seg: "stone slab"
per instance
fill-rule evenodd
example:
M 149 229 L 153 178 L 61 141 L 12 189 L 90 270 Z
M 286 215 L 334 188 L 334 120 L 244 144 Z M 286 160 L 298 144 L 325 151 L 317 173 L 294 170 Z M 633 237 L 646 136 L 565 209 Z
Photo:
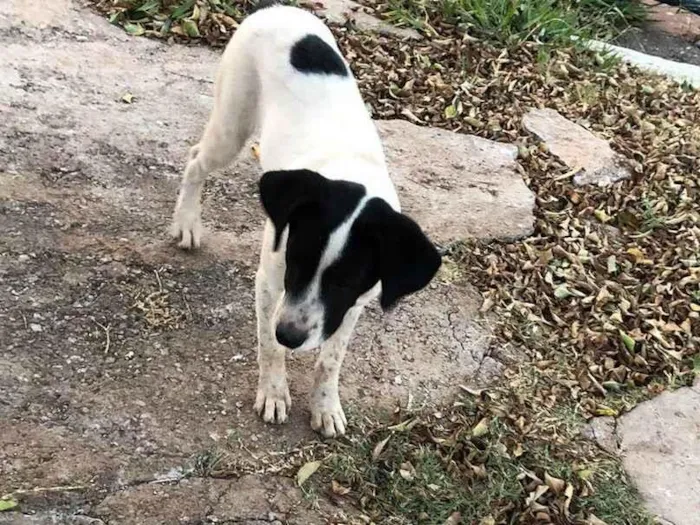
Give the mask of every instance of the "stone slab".
M 434 239 L 443 243 L 470 238 L 493 239 L 517 239 L 532 234 L 534 221 L 533 210 L 535 202 L 534 195 L 526 185 L 517 169 L 517 148 L 512 145 L 495 142 L 469 135 L 415 125 L 406 121 L 378 121 L 378 127 L 384 142 L 391 175 L 400 195 L 404 211 L 418 221 Z
M 700 16 L 677 6 L 668 5 L 655 0 L 641 0 L 642 3 L 648 7 L 648 20 L 647 25 L 654 29 L 659 30 L 672 35 L 684 38 L 691 42 L 697 42 L 700 38 Z
M 651 400 L 643 403 L 618 420 L 617 431 L 625 469 L 641 492 L 650 511 L 675 525 L 700 525 L 700 380 L 691 388 L 682 388 L 673 392 L 666 392 Z
M 412 29 L 396 27 L 383 21 L 379 18 L 366 11 L 366 8 L 352 0 L 317 0 L 311 3 L 315 10 L 330 22 L 341 24 L 345 23 L 349 20 L 353 21 L 358 28 L 365 31 L 370 31 L 382 34 L 390 34 L 412 40 L 418 40 L 422 38 L 419 32 Z
M 532 109 L 523 118 L 523 126 L 531 133 L 535 135 L 546 144 L 550 151 L 564 162 L 570 169 L 579 171 L 574 177 L 574 182 L 578 185 L 594 184 L 604 186 L 630 177 L 631 173 L 627 167 L 625 158 L 612 150 L 608 143 L 584 128 L 570 121 L 553 109 Z

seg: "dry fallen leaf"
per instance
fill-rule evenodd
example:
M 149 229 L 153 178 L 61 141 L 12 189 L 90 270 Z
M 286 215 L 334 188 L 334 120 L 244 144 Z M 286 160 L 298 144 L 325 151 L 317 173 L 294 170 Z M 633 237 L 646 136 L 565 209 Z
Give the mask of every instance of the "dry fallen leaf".
M 565 490 L 566 484 L 564 480 L 550 476 L 547 472 L 545 472 L 544 479 L 546 485 L 554 492 L 558 494 Z
M 349 488 L 345 487 L 335 480 L 331 480 L 331 488 L 333 493 L 341 496 L 346 495 L 350 492 Z
M 522 444 L 518 442 L 515 446 L 512 451 L 512 453 L 515 458 L 519 458 L 520 457 L 524 454 L 524 450 Z
M 538 485 L 532 493 L 531 491 L 529 495 L 526 499 L 526 505 L 532 507 L 542 495 L 544 495 L 549 489 L 549 487 L 545 485 Z
M 565 516 L 568 517 L 570 512 L 570 507 L 572 500 L 574 491 L 574 487 L 571 483 L 567 483 L 566 488 L 564 494 L 565 494 L 564 511 Z
M 375 446 L 372 453 L 372 460 L 376 462 L 381 454 L 384 448 L 392 436 L 390 435 L 375 445 Z
M 416 472 L 414 466 L 409 462 L 405 462 L 400 465 L 399 472 L 400 476 L 405 480 L 409 481 L 413 481 L 415 477 Z
M 453 512 L 446 521 L 444 525 L 459 525 L 461 521 L 461 514 L 458 512 Z
M 607 523 L 600 519 L 595 516 L 595 515 L 591 514 L 586 521 L 586 525 L 607 525 Z
M 255 159 L 259 161 L 260 159 L 260 148 L 258 144 L 256 143 L 251 146 L 252 155 L 253 155 Z
M 489 433 L 489 422 L 488 418 L 483 418 L 473 427 L 471 433 L 473 437 L 480 437 L 485 435 Z
M 321 461 L 312 461 L 306 463 L 298 470 L 296 480 L 297 478 L 297 485 L 302 486 L 318 469 L 321 465 Z

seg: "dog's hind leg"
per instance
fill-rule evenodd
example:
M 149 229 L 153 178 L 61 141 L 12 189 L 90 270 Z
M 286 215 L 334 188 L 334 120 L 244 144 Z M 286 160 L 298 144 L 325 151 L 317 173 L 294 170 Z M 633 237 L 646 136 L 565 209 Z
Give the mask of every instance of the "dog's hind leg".
M 255 129 L 257 122 L 257 99 L 259 91 L 259 82 L 251 59 L 245 51 L 246 39 L 244 34 L 237 33 L 231 41 L 222 58 L 215 84 L 214 106 L 202 137 L 198 144 L 191 148 L 181 184 L 173 219 L 171 231 L 173 237 L 177 239 L 181 248 L 187 249 L 199 247 L 202 233 L 201 214 L 201 193 L 204 182 L 208 174 L 229 164 L 238 154 Z

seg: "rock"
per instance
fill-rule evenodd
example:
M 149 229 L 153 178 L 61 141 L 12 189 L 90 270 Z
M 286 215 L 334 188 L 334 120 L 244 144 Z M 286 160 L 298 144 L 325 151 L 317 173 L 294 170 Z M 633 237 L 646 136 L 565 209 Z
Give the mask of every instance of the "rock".
M 623 156 L 613 151 L 607 142 L 580 126 L 568 120 L 556 111 L 549 109 L 535 109 L 528 112 L 523 118 L 523 126 L 546 144 L 551 152 L 566 164 L 570 169 L 582 170 L 573 178 L 576 185 L 596 184 L 600 186 L 605 186 L 630 177 L 631 173 L 626 166 L 627 162 Z
M 677 8 L 677 6 L 667 5 L 656 0 L 641 0 L 642 3 L 646 5 L 648 12 L 647 26 L 665 33 L 680 37 L 692 42 L 700 36 L 700 16 L 686 10 Z
M 362 6 L 353 0 L 319 0 L 314 3 L 316 12 L 323 16 L 328 21 L 339 24 L 345 23 L 349 20 L 353 21 L 359 29 L 376 32 L 382 34 L 390 34 L 401 37 L 415 40 L 422 39 L 421 35 L 416 31 L 412 29 L 400 28 L 393 26 L 366 12 Z
M 612 417 L 599 417 L 591 420 L 589 424 L 583 429 L 583 435 L 587 438 L 597 443 L 599 447 L 609 453 L 614 454 L 618 453 L 619 449 L 618 439 L 616 433 L 616 420 Z
M 649 510 L 676 525 L 700 525 L 700 383 L 696 382 L 695 387 L 680 389 L 674 392 L 665 392 L 654 399 L 641 404 L 620 419 L 617 427 L 625 469 L 643 496 Z
M 517 147 L 472 136 L 415 125 L 405 121 L 378 121 L 378 128 L 383 139 L 391 176 L 398 190 L 403 210 L 415 219 L 436 241 L 444 243 L 467 238 L 497 239 L 515 239 L 530 235 L 533 230 L 533 216 L 534 196 L 522 179 L 516 165 Z

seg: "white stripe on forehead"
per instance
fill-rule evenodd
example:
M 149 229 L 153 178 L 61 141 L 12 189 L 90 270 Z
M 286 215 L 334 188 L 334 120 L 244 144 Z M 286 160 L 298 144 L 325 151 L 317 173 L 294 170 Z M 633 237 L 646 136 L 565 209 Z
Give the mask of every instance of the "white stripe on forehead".
M 328 242 L 320 260 L 314 280 L 314 286 L 320 285 L 320 277 L 323 271 L 335 262 L 341 256 L 352 226 L 355 220 L 359 215 L 370 198 L 369 196 L 365 196 L 360 201 L 352 214 L 331 233 Z

